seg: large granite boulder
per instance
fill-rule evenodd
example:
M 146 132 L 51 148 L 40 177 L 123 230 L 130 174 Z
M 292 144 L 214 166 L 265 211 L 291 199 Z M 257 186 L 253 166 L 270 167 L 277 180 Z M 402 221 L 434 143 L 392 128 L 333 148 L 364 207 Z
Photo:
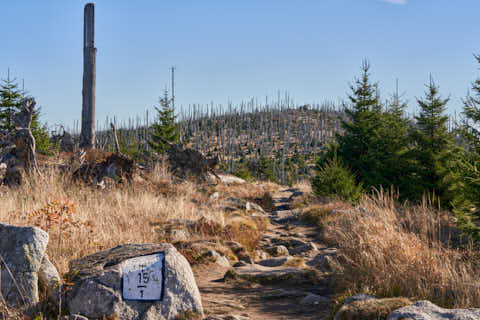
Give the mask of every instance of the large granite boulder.
M 124 320 L 143 319 L 147 320 L 160 319 L 172 319 L 186 312 L 203 313 L 200 294 L 190 266 L 186 259 L 171 244 L 129 244 L 120 246 L 88 256 L 70 263 L 70 272 L 73 276 L 73 286 L 67 297 L 67 303 L 70 313 L 84 316 L 90 319 L 101 319 L 105 317 L 115 317 L 115 319 Z M 163 288 L 160 296 L 149 301 L 125 297 L 122 282 L 124 276 L 129 275 L 128 270 L 132 260 L 145 259 L 163 253 L 163 273 L 160 277 L 163 281 Z
M 9 307 L 26 311 L 28 313 L 35 313 L 39 303 L 39 281 L 47 287 L 47 294 L 53 298 L 53 277 L 57 276 L 56 285 L 58 287 L 59 278 L 55 268 L 48 259 L 46 252 L 49 237 L 47 233 L 36 227 L 22 227 L 0 224 L 0 285 L 1 294 Z
M 460 309 L 445 309 L 437 306 L 429 301 L 424 300 L 418 301 L 411 305 L 403 307 L 394 311 L 389 315 L 388 320 L 399 320 L 403 319 L 416 320 L 442 320 L 446 319 L 453 320 L 476 320 L 480 319 L 480 308 Z

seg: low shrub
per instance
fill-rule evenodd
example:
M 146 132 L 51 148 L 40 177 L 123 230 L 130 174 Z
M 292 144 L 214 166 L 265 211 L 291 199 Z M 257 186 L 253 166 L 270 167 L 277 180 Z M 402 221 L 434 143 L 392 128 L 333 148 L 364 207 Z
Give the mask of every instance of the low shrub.
M 357 202 L 360 198 L 362 186 L 356 184 L 355 177 L 353 173 L 337 159 L 333 159 L 329 160 L 322 165 L 317 167 L 317 174 L 312 180 L 312 189 L 314 194 L 318 197 L 322 197 L 334 199 L 340 199 L 352 202 Z

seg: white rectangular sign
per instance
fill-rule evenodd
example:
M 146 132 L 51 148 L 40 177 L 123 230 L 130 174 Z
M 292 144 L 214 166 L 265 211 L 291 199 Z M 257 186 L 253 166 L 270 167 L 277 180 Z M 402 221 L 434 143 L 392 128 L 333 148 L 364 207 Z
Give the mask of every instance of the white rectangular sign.
M 123 286 L 123 299 L 128 300 L 161 300 L 163 288 L 163 277 L 164 253 L 157 253 L 151 255 L 136 257 L 123 261 L 121 265 Z

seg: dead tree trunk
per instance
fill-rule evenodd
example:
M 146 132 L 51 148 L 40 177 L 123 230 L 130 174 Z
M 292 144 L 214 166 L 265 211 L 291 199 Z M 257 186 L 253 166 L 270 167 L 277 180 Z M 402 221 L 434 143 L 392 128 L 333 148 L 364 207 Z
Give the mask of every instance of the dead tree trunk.
M 36 151 L 35 140 L 31 131 L 30 128 L 35 110 L 36 103 L 34 98 L 28 98 L 23 102 L 21 111 L 15 115 L 16 132 L 15 137 L 16 155 L 21 166 L 25 168 L 26 173 L 31 173 L 34 171 L 38 171 L 38 167 L 36 159 Z
M 110 124 L 112 131 L 115 147 L 115 153 L 118 154 L 120 153 L 120 148 L 117 133 L 115 125 L 114 126 L 113 122 Z
M 30 128 L 35 110 L 36 101 L 31 97 L 24 99 L 20 112 L 14 116 L 14 120 L 16 127 L 16 132 L 14 138 L 15 149 L 12 153 L 13 157 L 8 162 L 4 182 L 9 185 L 20 185 L 24 174 L 29 175 L 35 172 L 39 172 L 36 157 L 36 153 L 35 140 L 31 131 Z
M 96 76 L 96 49 L 94 45 L 94 3 L 89 3 L 85 6 L 84 13 L 84 47 L 83 51 L 84 59 L 83 82 L 82 99 L 82 125 L 80 139 L 80 147 L 83 148 L 90 149 L 94 147 L 95 139 L 95 98 Z

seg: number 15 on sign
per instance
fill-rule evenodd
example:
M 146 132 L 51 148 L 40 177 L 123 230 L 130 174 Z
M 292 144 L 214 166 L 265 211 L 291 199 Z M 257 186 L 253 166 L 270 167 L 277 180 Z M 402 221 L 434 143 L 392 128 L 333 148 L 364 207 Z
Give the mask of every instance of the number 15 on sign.
M 158 253 L 152 255 L 137 257 L 126 260 L 122 263 L 123 299 L 128 300 L 160 300 L 162 296 L 163 286 L 163 267 L 164 257 L 163 253 Z

